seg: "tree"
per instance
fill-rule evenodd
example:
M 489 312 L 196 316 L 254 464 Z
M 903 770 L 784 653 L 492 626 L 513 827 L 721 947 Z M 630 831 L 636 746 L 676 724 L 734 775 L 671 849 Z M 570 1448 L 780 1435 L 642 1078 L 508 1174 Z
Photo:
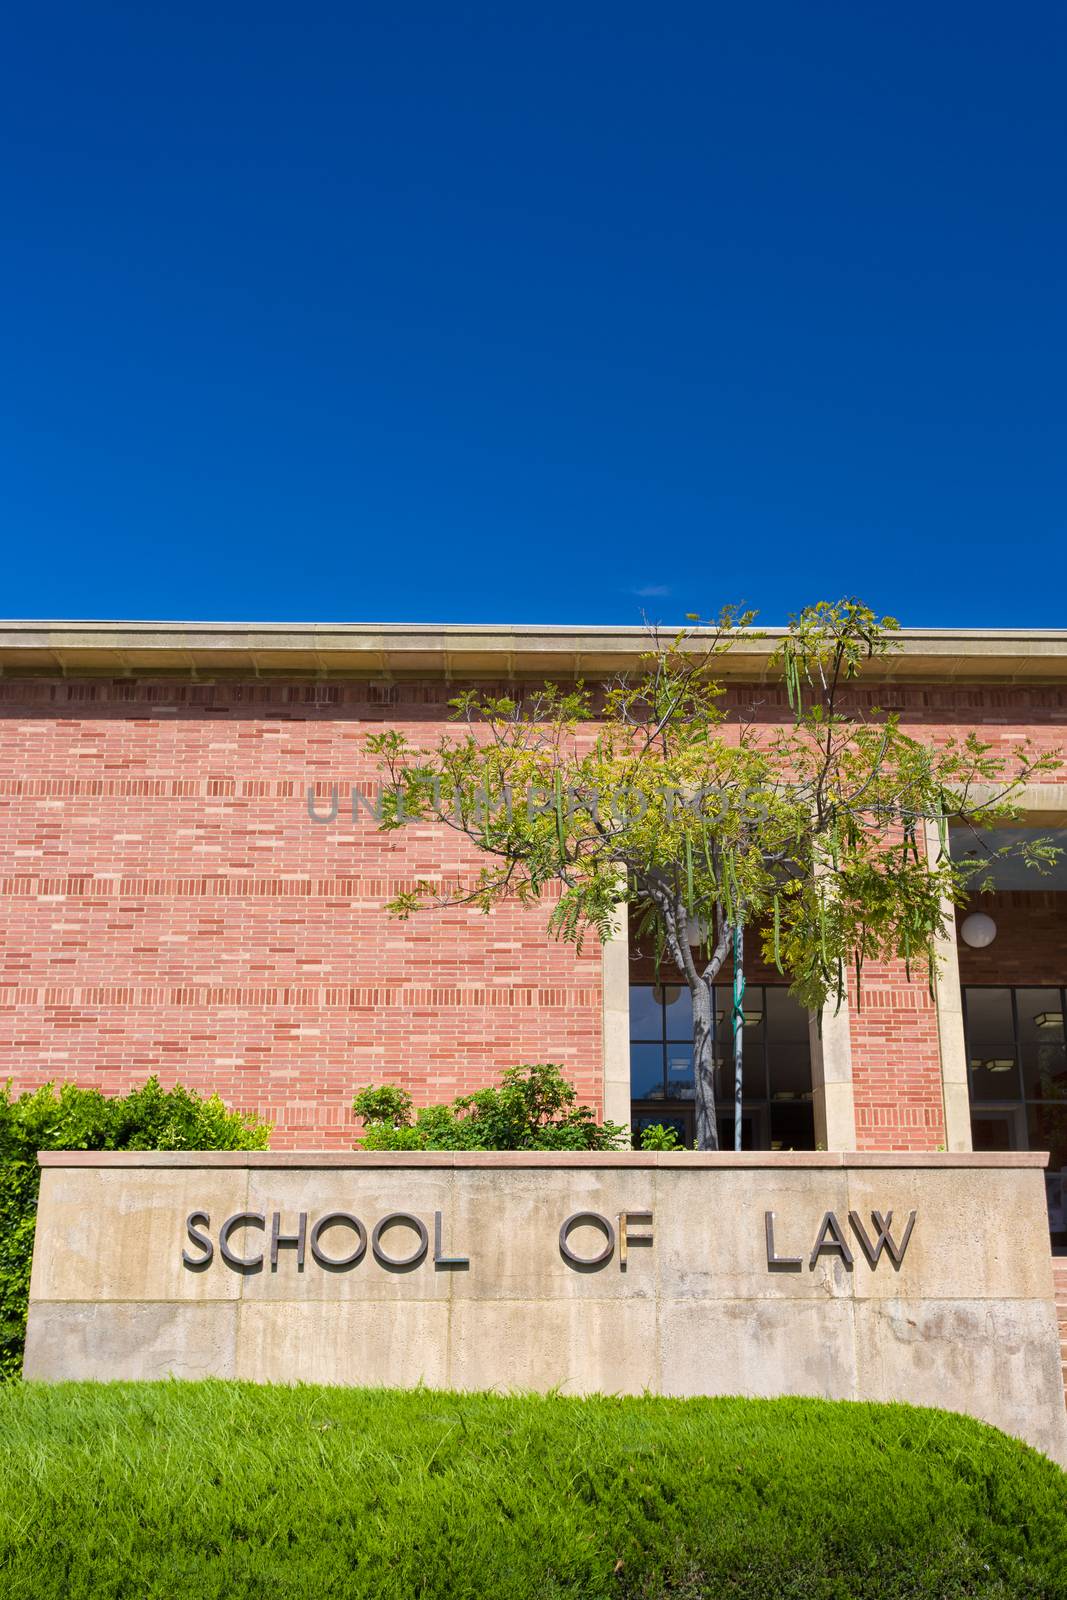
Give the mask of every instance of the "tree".
M 525 904 L 553 892 L 550 931 L 579 945 L 590 932 L 609 938 L 620 900 L 632 905 L 639 930 L 654 940 L 657 962 L 671 961 L 692 997 L 697 1148 L 716 1149 L 713 986 L 732 952 L 734 968 L 735 1103 L 740 1111 L 745 931 L 752 929 L 799 1001 L 816 1014 L 845 997 L 847 971 L 860 994 L 864 962 L 897 958 L 934 976 L 936 938 L 945 932 L 945 905 L 962 902 L 981 867 L 948 854 L 949 822 L 985 826 L 1016 814 L 1011 800 L 1029 779 L 1058 768 L 1060 758 L 1020 745 L 1006 758 L 976 736 L 925 743 L 904 732 L 898 714 L 862 709 L 851 687 L 864 665 L 899 649 L 897 622 L 852 599 L 810 606 L 794 617 L 772 650 L 770 671 L 785 688 L 789 714 L 783 723 L 757 719 L 759 706 L 730 713 L 715 668 L 739 638 L 752 638 L 754 614 L 728 609 L 710 626 L 691 616 L 687 629 L 664 643 L 654 631 L 638 671 L 599 688 L 546 686 L 519 698 L 466 691 L 450 703 L 461 728 L 447 731 L 432 750 L 416 749 L 395 729 L 368 740 L 390 781 L 379 824 L 387 830 L 433 816 L 464 835 L 489 859 L 472 880 L 437 887 L 421 881 L 389 903 L 401 919 L 429 905 L 469 904 L 487 912 L 509 897 Z M 1040 871 L 1057 853 L 1046 840 L 1020 846 L 1028 863 Z M 927 824 L 936 829 L 937 848 L 926 851 Z

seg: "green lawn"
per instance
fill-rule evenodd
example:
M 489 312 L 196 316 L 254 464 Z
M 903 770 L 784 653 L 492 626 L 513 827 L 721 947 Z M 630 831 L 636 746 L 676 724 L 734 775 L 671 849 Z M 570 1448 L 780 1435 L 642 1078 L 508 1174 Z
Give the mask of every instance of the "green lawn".
M 1067 1597 L 1067 1477 L 1039 1455 L 970 1419 L 914 1408 L 791 1400 L 570 1399 L 177 1382 L 166 1384 L 8 1385 L 0 1388 L 0 1595 L 5 1600 L 109 1600 L 373 1597 L 710 1596 L 742 1600 L 988 1596 Z

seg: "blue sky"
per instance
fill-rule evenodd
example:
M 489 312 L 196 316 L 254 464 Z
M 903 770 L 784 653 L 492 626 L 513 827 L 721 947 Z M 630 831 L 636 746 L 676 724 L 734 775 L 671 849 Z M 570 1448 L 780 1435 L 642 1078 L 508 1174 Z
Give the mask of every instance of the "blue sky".
M 1067 14 L 1060 5 L 818 6 L 228 5 L 49 6 L 9 10 L 0 67 L 0 496 L 6 558 L 0 613 L 15 616 L 626 623 L 745 601 L 771 623 L 812 599 L 855 593 L 913 625 L 1063 626 L 1067 537 L 1067 161 Z

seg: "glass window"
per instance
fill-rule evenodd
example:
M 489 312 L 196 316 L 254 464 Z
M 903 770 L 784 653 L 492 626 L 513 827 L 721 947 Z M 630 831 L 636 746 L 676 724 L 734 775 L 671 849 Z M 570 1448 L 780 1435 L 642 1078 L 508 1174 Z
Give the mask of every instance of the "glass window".
M 1067 1246 L 1067 1068 L 1064 1037 L 1065 989 L 1049 987 L 975 987 L 963 990 L 966 1034 L 972 1096 L 972 1141 L 975 1149 L 988 1151 L 1018 1149 L 1047 1150 L 1051 1159 L 1045 1176 L 1050 1225 L 1054 1243 Z
M 1001 1151 L 1025 1148 L 1025 1125 L 1019 1110 L 983 1110 L 972 1115 L 972 1146 L 977 1151 Z
M 662 1012 L 661 1003 L 651 985 L 641 985 L 630 986 L 630 1040 L 656 1040 L 662 1037 Z
M 769 1030 L 777 1042 L 801 1042 L 806 1046 L 809 1041 L 809 1014 L 785 987 L 767 986 L 764 990 L 765 1004 Z
M 749 1150 L 762 1147 L 762 1140 L 758 1140 L 756 1124 L 754 1117 L 743 1112 L 741 1121 L 742 1149 Z M 734 1150 L 735 1126 L 735 1117 L 720 1115 L 718 1119 L 718 1133 L 720 1149 L 727 1150 Z
M 664 1099 L 665 1095 L 663 1046 L 659 1043 L 631 1043 L 631 1097 L 638 1100 Z
M 1049 1170 L 1061 1172 L 1067 1177 L 1067 1105 L 1032 1104 L 1027 1106 L 1027 1144 L 1031 1150 L 1045 1150 L 1049 1152 Z
M 767 1097 L 765 1041 L 766 1037 L 764 991 L 762 986 L 747 985 L 742 1004 L 745 1018 L 743 1036 L 743 1096 L 745 1100 L 763 1100 Z M 732 1102 L 734 1093 L 734 1030 L 732 986 L 720 986 L 715 989 L 715 1021 L 718 1058 L 721 1064 L 723 1082 L 719 1092 Z
M 663 986 L 665 1020 L 665 1037 L 669 1040 L 677 1040 L 690 1043 L 692 1036 L 692 999 L 688 986 Z
M 1017 988 L 1015 992 L 1017 1025 L 1019 1038 L 1022 1043 L 1063 1041 L 1063 1015 L 1060 990 L 1056 988 Z
M 991 1049 L 1013 1045 L 1014 1033 L 1011 992 L 1010 988 L 973 987 L 966 990 L 968 1037 L 973 1053 L 988 1054 Z
M 808 1013 L 780 986 L 748 984 L 744 998 L 744 1053 L 742 1135 L 746 1148 L 814 1148 Z M 631 1090 L 636 1128 L 672 1115 L 691 1121 L 694 1094 L 691 997 L 686 984 L 632 985 L 630 993 L 631 1041 Z M 732 986 L 720 984 L 713 993 L 713 1050 L 716 1100 L 720 1109 L 721 1134 L 725 1148 L 732 1148 L 734 1096 Z
M 811 1094 L 811 1069 L 808 1013 L 785 988 L 768 986 L 765 990 L 767 1029 L 769 1042 L 770 1098 L 774 1104 L 800 1099 Z M 802 1144 L 786 1148 L 808 1148 Z
M 694 1081 L 691 1043 L 668 1042 L 666 1047 L 667 1067 L 667 1098 L 672 1099 L 692 1099 L 694 1095 Z
M 765 991 L 763 987 L 748 984 L 745 989 L 742 1004 L 744 1014 L 745 1042 L 746 1050 L 750 1041 L 762 1043 L 765 1032 Z M 733 986 L 718 986 L 715 991 L 715 1020 L 718 1033 L 733 1039 Z
M 1020 988 L 1016 990 L 1016 1013 L 1024 1098 L 1029 1100 L 1052 1101 L 1067 1099 L 1067 1081 L 1064 1056 L 1064 1023 L 1060 991 L 1056 989 Z
M 1022 1063 L 1024 1086 L 1024 1096 L 1027 1100 L 1037 1102 L 1058 1102 L 1067 1104 L 1067 1064 L 1064 1042 L 1045 1042 L 1034 1046 L 1022 1046 Z
M 1020 1095 L 1015 1034 L 1013 997 L 1010 988 L 968 988 L 965 992 L 965 1020 L 972 1099 L 980 1101 L 999 1101 L 1016 1099 Z
M 771 1149 L 806 1150 L 814 1148 L 814 1121 L 813 1110 L 810 1100 L 785 1103 L 773 1100 L 770 1110 L 770 1123 Z
M 681 1148 L 691 1147 L 693 1141 L 692 1122 L 692 1113 L 685 1111 L 677 1112 L 665 1110 L 640 1111 L 633 1115 L 631 1124 L 634 1133 L 639 1135 L 646 1129 L 653 1126 L 662 1126 L 674 1129 Z

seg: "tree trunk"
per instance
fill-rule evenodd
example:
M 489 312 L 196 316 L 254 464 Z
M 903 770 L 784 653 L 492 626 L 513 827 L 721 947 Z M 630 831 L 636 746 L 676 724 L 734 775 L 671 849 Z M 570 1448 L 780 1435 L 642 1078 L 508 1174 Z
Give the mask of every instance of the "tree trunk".
M 696 985 L 691 987 L 693 1022 L 693 1059 L 696 1135 L 696 1149 L 701 1150 L 715 1150 L 719 1148 L 715 1093 L 713 986 L 699 978 Z

